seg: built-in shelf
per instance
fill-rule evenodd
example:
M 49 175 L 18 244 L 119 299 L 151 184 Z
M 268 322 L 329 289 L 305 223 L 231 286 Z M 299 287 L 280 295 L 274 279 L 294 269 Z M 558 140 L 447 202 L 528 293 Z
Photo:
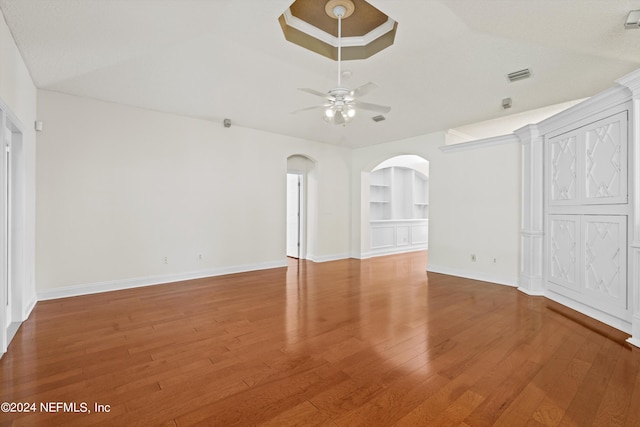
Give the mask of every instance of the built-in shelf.
M 370 185 L 370 220 L 428 219 L 428 178 L 414 169 L 396 166 L 392 166 L 371 172 Z
M 370 205 L 371 249 L 372 254 L 385 254 L 426 249 L 428 233 L 428 177 L 413 169 L 397 166 L 392 166 L 371 172 L 370 180 Z

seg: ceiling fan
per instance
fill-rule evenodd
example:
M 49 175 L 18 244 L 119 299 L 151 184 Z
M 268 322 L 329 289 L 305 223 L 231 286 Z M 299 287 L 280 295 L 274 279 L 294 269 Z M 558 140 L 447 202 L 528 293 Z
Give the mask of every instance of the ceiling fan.
M 295 111 L 294 113 L 310 110 L 319 109 L 324 110 L 324 120 L 329 123 L 340 125 L 345 125 L 355 117 L 357 109 L 366 110 L 382 113 L 388 113 L 391 109 L 391 107 L 358 101 L 358 99 L 378 87 L 374 83 L 370 82 L 363 85 L 355 89 L 351 90 L 342 86 L 341 80 L 342 76 L 341 63 L 341 47 L 342 19 L 346 18 L 352 14 L 355 8 L 351 0 L 330 0 L 324 8 L 329 16 L 338 20 L 338 80 L 337 87 L 330 90 L 326 93 L 308 88 L 299 88 L 299 90 L 326 99 L 323 104 L 310 107 Z

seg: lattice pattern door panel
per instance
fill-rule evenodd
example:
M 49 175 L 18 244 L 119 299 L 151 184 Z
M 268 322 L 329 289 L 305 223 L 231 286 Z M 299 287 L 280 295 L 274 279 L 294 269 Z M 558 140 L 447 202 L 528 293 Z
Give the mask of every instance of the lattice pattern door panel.
M 626 111 L 603 119 L 569 132 L 549 138 L 547 148 L 548 182 L 549 206 L 576 206 L 600 204 L 620 204 L 627 203 L 627 115 Z
M 551 159 L 550 166 L 551 170 L 550 189 L 550 197 L 553 202 L 574 202 L 576 199 L 576 185 L 577 181 L 576 172 L 577 159 L 576 134 L 571 135 L 552 140 L 550 144 Z
M 615 216 L 585 215 L 582 223 L 583 249 L 583 256 L 585 272 L 584 282 L 585 290 L 593 299 L 594 305 L 599 306 L 607 304 L 623 308 L 627 307 L 626 267 L 627 263 L 626 249 L 627 231 L 626 216 Z
M 622 319 L 629 317 L 629 285 L 627 279 L 627 248 L 628 242 L 626 205 L 628 201 L 627 191 L 628 171 L 628 112 L 609 110 L 590 123 L 585 121 L 573 128 L 560 129 L 546 140 L 546 244 L 545 267 L 548 289 L 582 304 Z
M 585 203 L 609 204 L 614 203 L 626 203 L 627 198 L 626 183 L 627 168 L 626 141 L 626 116 L 616 115 L 608 122 L 595 124 L 592 128 L 587 128 L 585 134 L 585 154 L 584 158 L 585 164 Z M 621 135 L 624 130 L 625 135 Z
M 557 284 L 571 289 L 578 290 L 579 284 L 579 276 L 578 269 L 580 216 L 576 215 L 552 215 L 550 218 L 550 275 L 549 280 Z

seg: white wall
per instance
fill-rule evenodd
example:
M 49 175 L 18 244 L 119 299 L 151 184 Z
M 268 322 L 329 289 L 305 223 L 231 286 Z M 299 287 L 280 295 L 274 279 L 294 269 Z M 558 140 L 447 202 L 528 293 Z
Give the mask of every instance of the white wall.
M 423 158 L 419 156 L 413 155 L 400 155 L 388 159 L 377 165 L 373 170 L 383 169 L 384 168 L 396 166 L 404 167 L 414 169 L 422 174 L 428 178 L 429 176 L 429 166 L 428 162 Z
M 34 136 L 33 123 L 35 118 L 36 108 L 36 89 L 26 66 L 7 26 L 0 10 L 0 99 L 5 103 L 24 125 L 27 140 L 30 141 L 31 151 L 35 151 L 34 142 Z
M 368 209 L 368 201 L 359 196 L 367 178 L 366 173 L 383 160 L 401 154 L 416 154 L 429 161 L 429 270 L 486 280 L 516 286 L 519 271 L 520 193 L 520 145 L 515 143 L 495 145 L 445 153 L 438 148 L 445 145 L 445 134 L 441 132 L 354 150 L 352 166 L 352 252 L 355 257 L 368 257 L 367 221 L 368 215 L 362 215 L 363 210 Z M 471 254 L 476 254 L 477 262 L 471 262 Z
M 13 321 L 25 320 L 36 302 L 35 281 L 35 198 L 36 154 L 35 133 L 33 125 L 36 118 L 36 90 L 29 73 L 0 11 L 0 108 L 11 114 L 11 121 L 16 121 L 21 128 L 23 137 L 13 156 L 14 166 L 18 172 L 17 181 L 19 188 L 14 196 L 18 206 L 12 207 L 21 216 L 15 219 L 14 226 L 18 225 L 19 229 L 14 231 L 20 241 L 16 245 L 18 253 L 14 253 L 14 261 L 17 259 L 13 274 L 18 283 L 14 283 L 14 289 L 18 288 L 19 305 L 18 310 L 19 318 Z
M 285 265 L 285 179 L 288 155 L 301 154 L 315 160 L 318 186 L 317 209 L 317 240 L 311 257 L 319 261 L 355 256 L 367 256 L 368 228 L 368 200 L 362 200 L 360 188 L 368 185 L 365 175 L 386 158 L 404 154 L 418 154 L 430 162 L 430 242 L 429 265 L 431 270 L 516 285 L 519 261 L 520 145 L 508 144 L 444 153 L 438 148 L 444 145 L 445 134 L 441 132 L 350 151 L 346 149 L 235 126 L 227 129 L 218 123 L 150 111 L 45 91 L 38 91 L 38 119 L 43 121 L 46 129 L 38 135 L 37 286 L 41 299 L 250 269 Z M 471 253 L 477 255 L 477 262 L 470 261 Z
M 315 160 L 318 180 L 317 223 L 319 231 L 314 256 L 321 260 L 349 256 L 349 172 L 350 152 L 346 149 L 235 126 L 224 128 L 222 124 L 145 110 L 46 91 L 38 91 L 38 116 L 46 128 L 38 135 L 37 285 L 41 298 L 160 282 L 175 279 L 285 265 L 287 156 L 301 154 Z
M 507 115 L 494 119 L 462 126 L 448 130 L 446 140 L 448 145 L 510 134 L 516 130 L 521 128 L 529 124 L 538 123 L 563 111 L 574 106 L 584 100 L 575 100 L 514 114 Z M 507 113 L 508 109 L 503 112 Z

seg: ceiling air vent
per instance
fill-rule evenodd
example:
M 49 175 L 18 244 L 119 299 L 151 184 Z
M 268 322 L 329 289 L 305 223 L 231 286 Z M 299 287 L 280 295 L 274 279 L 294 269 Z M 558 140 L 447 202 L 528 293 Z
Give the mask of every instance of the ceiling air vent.
M 525 69 L 510 73 L 507 76 L 510 82 L 513 82 L 531 77 L 531 73 L 530 69 Z
M 627 17 L 625 24 L 625 28 L 628 29 L 636 29 L 640 28 L 640 10 L 633 10 L 635 11 L 630 11 Z
M 372 117 L 372 120 L 376 122 L 378 122 L 386 120 L 386 118 L 382 115 L 379 115 Z

